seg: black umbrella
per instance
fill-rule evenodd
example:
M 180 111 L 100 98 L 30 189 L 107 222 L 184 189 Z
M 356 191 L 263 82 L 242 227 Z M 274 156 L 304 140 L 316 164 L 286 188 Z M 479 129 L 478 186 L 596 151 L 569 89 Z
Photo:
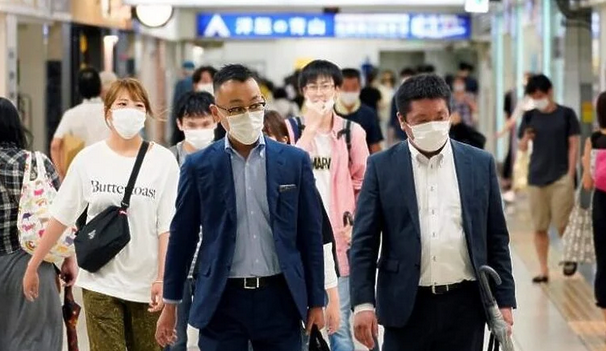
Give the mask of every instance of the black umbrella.
M 309 344 L 309 351 L 330 351 L 330 349 L 327 343 L 322 336 L 316 325 L 314 325 L 311 332 Z
M 488 319 L 488 326 L 491 333 L 488 351 L 499 351 L 499 344 L 503 351 L 514 351 L 514 347 L 511 338 L 508 334 L 509 326 L 503 317 L 491 290 L 488 276 L 492 276 L 497 286 L 502 283 L 501 279 L 497 272 L 491 267 L 484 265 L 479 270 L 480 285 L 482 293 L 483 302 Z

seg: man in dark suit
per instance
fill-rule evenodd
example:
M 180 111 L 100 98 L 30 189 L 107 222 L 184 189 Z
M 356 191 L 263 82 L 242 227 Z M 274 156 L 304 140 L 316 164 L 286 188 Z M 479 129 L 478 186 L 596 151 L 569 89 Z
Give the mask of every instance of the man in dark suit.
M 481 351 L 486 318 L 477 281 L 479 266 L 490 265 L 500 274 L 503 284 L 495 288 L 496 299 L 507 323 L 513 324 L 512 310 L 516 304 L 509 248 L 509 236 L 503 212 L 494 159 L 486 152 L 449 139 L 450 117 L 450 91 L 444 80 L 433 74 L 411 77 L 400 87 L 396 95 L 400 125 L 408 136 L 408 140 L 370 158 L 358 205 L 350 255 L 351 265 L 351 297 L 355 318 L 354 326 L 356 338 L 370 348 L 379 323 L 385 327 L 383 351 Z M 379 271 L 375 297 L 376 267 Z M 380 248 L 381 256 L 377 263 Z
M 292 351 L 301 349 L 301 322 L 305 321 L 308 332 L 314 325 L 323 328 L 324 274 L 320 203 L 317 196 L 309 157 L 304 151 L 263 137 L 262 133 L 265 102 L 253 73 L 242 65 L 228 65 L 215 75 L 214 86 L 216 104 L 211 106 L 212 115 L 227 129 L 227 137 L 188 157 L 182 168 L 176 212 L 171 228 L 164 279 L 164 299 L 167 304 L 158 323 L 157 338 L 162 347 L 174 340 L 175 310 L 183 294 L 183 285 L 196 248 L 200 226 L 202 226 L 202 241 L 199 252 L 198 273 L 189 323 L 200 330 L 199 347 L 205 351 L 246 351 L 250 340 L 255 351 Z

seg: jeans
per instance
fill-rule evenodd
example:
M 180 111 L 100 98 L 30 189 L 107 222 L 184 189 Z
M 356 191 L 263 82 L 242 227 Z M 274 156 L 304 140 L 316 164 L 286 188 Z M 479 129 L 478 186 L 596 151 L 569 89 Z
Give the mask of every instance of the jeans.
M 338 284 L 338 288 L 341 312 L 340 317 L 341 321 L 339 329 L 334 334 L 329 336 L 330 347 L 332 351 L 351 351 L 355 349 L 351 332 L 350 318 L 351 316 L 350 293 L 349 286 L 349 277 L 339 277 Z
M 178 306 L 177 311 L 177 324 L 176 328 L 177 332 L 177 340 L 174 345 L 165 347 L 164 351 L 187 351 L 187 347 L 188 339 L 187 334 L 189 315 L 193 298 L 194 282 L 192 278 L 188 278 L 185 283 L 184 288 L 184 293 L 182 301 Z

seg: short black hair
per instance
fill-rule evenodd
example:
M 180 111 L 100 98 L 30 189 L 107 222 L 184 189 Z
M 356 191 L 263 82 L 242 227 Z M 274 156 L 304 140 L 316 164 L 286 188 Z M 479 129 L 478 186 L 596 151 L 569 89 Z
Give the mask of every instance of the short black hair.
M 215 104 L 214 97 L 210 93 L 206 92 L 188 92 L 181 97 L 177 105 L 176 112 L 176 118 L 181 121 L 183 118 L 187 117 L 203 115 L 211 115 L 210 105 Z
M 28 137 L 32 136 L 28 133 L 22 123 L 18 110 L 12 102 L 6 98 L 0 97 L 0 144 L 11 145 L 18 147 L 16 148 L 24 149 L 28 148 Z
M 361 81 L 361 73 L 359 70 L 352 68 L 346 68 L 342 70 L 342 75 L 344 79 L 358 79 L 358 81 Z
M 428 99 L 444 99 L 450 112 L 451 92 L 444 79 L 434 74 L 421 74 L 412 77 L 405 81 L 399 88 L 396 93 L 396 104 L 399 112 L 406 120 L 406 116 L 410 111 L 410 106 L 413 101 Z
M 459 66 L 459 70 L 462 71 L 470 71 L 470 72 L 474 70 L 474 67 L 470 64 L 466 62 L 460 62 Z
M 192 76 L 192 80 L 194 84 L 195 84 L 199 83 L 202 78 L 203 73 L 208 72 L 210 76 L 214 79 L 214 77 L 217 72 L 217 71 L 214 67 L 210 66 L 201 66 L 195 70 Z
M 78 87 L 80 95 L 85 99 L 89 99 L 97 97 L 101 95 L 102 86 L 100 76 L 97 70 L 92 67 L 86 67 L 79 71 L 78 76 Z
M 548 93 L 552 89 L 553 85 L 549 78 L 543 74 L 539 74 L 529 77 L 525 90 L 525 95 L 534 94 L 535 92 L 539 92 Z
M 213 83 L 215 91 L 218 91 L 221 86 L 229 81 L 234 80 L 240 82 L 245 82 L 250 79 L 255 79 L 253 80 L 258 81 L 258 77 L 252 70 L 245 66 L 240 64 L 230 64 L 221 68 L 214 76 Z
M 409 67 L 404 67 L 400 72 L 400 77 L 410 77 L 415 75 L 416 73 L 417 72 L 413 69 Z
M 311 82 L 316 81 L 320 77 L 328 77 L 332 78 L 334 83 L 336 87 L 340 87 L 343 82 L 343 76 L 341 71 L 339 67 L 335 64 L 329 61 L 323 60 L 314 60 L 305 66 L 302 70 L 299 77 L 299 88 L 302 89 Z
M 288 98 L 288 94 L 285 88 L 281 87 L 278 88 L 277 88 L 273 91 L 273 95 L 274 99 L 286 99 Z
M 597 100 L 596 106 L 597 118 L 599 126 L 602 129 L 606 128 L 606 92 L 602 92 L 599 96 Z

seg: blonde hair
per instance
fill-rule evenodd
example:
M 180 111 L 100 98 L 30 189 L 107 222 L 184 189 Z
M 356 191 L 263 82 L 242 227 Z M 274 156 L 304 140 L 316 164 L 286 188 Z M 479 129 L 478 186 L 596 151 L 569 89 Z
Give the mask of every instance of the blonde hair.
M 125 78 L 115 81 L 110 87 L 105 98 L 104 105 L 106 116 L 114 103 L 118 98 L 122 92 L 127 92 L 132 100 L 139 101 L 143 103 L 145 107 L 147 115 L 153 119 L 154 115 L 148 94 L 146 90 L 138 80 L 133 78 Z

